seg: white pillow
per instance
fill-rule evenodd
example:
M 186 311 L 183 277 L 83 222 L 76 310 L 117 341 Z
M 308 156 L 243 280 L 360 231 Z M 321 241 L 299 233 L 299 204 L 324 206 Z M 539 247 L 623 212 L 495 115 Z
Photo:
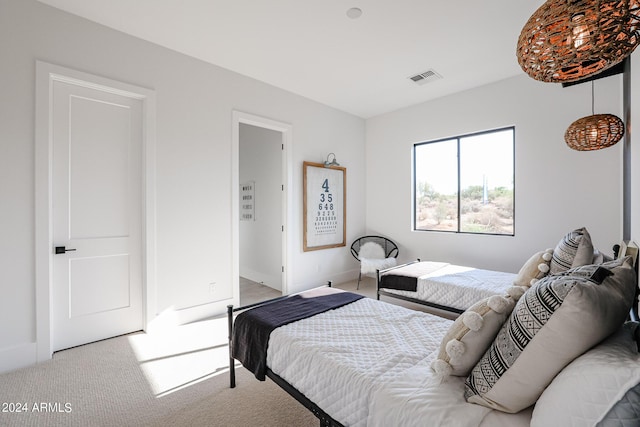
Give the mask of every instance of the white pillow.
M 359 257 L 362 261 L 363 258 L 368 259 L 383 259 L 387 257 L 382 246 L 375 242 L 365 242 L 360 248 L 359 253 Z
M 638 322 L 628 322 L 614 335 L 576 359 L 559 373 L 538 399 L 531 420 L 531 427 L 545 427 L 553 425 L 564 426 L 593 426 L 604 418 L 611 408 L 632 388 L 640 383 L 640 354 L 633 336 L 634 331 L 638 326 Z

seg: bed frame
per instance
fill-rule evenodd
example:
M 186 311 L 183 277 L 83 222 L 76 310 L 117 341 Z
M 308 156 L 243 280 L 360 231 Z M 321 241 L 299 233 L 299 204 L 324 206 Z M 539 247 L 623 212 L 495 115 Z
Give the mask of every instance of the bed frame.
M 306 408 L 314 414 L 319 420 L 321 427 L 344 427 L 341 423 L 335 420 L 316 404 L 294 387 L 267 367 L 265 375 Z M 270 304 L 289 297 L 288 295 L 261 302 L 235 308 L 232 304 L 227 306 L 228 331 L 230 388 L 235 388 L 236 384 L 235 373 L 235 360 L 232 355 L 232 342 L 234 322 L 234 313 Z M 378 282 L 377 299 L 382 295 L 393 297 L 423 305 L 450 311 L 456 313 L 464 312 L 450 307 L 446 307 L 420 300 L 390 293 L 380 290 L 379 285 L 379 270 L 377 282 Z M 640 293 L 640 284 L 637 282 L 636 291 L 636 296 L 629 317 L 630 320 L 639 321 L 638 304 L 638 297 Z M 617 257 L 620 246 L 616 244 L 613 249 L 615 258 Z M 640 350 L 640 329 L 637 338 L 639 352 Z M 636 261 L 635 266 L 637 278 L 638 264 Z M 332 287 L 332 282 L 328 281 L 326 286 Z M 408 265 L 420 261 L 419 259 L 410 263 L 403 265 Z M 388 271 L 398 267 L 393 267 L 382 271 Z
M 384 296 L 399 299 L 421 305 L 441 310 L 455 314 L 462 314 L 465 310 L 442 305 L 419 299 L 386 291 L 381 286 L 381 274 L 409 265 L 420 262 L 420 258 L 416 260 L 382 270 L 378 270 L 376 275 L 377 299 L 380 300 L 380 295 Z
M 265 375 L 316 416 L 319 420 L 321 427 L 345 427 L 334 419 L 323 410 L 294 387 L 267 367 Z M 235 388 L 236 384 L 235 373 L 235 360 L 232 355 L 233 353 L 232 343 L 234 320 L 234 313 L 244 311 L 252 308 L 259 307 L 271 304 L 289 297 L 291 295 L 287 295 L 260 302 L 239 307 L 231 305 L 227 306 L 229 358 L 230 388 Z M 330 280 L 326 286 L 332 287 L 332 283 Z

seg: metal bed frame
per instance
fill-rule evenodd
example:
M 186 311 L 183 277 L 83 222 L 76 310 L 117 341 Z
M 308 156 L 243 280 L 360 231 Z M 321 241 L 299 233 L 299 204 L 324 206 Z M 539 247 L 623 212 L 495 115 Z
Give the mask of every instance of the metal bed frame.
M 267 367 L 265 375 L 269 378 L 281 388 L 315 415 L 319 420 L 321 427 L 345 427 L 329 415 L 316 404 L 294 387 Z M 287 295 L 268 300 L 239 307 L 234 307 L 232 304 L 227 306 L 228 333 L 229 353 L 229 364 L 230 388 L 235 388 L 236 384 L 235 373 L 235 360 L 232 355 L 233 353 L 232 343 L 234 320 L 234 313 L 247 310 L 253 308 L 267 305 L 291 297 Z M 332 288 L 332 282 L 328 281 L 327 286 Z
M 344 427 L 341 423 L 335 420 L 317 405 L 285 380 L 273 372 L 270 368 L 266 368 L 266 376 L 269 378 L 292 397 L 315 415 L 319 420 L 321 427 Z M 289 297 L 290 296 L 283 296 L 261 302 L 235 308 L 232 304 L 227 306 L 228 329 L 230 388 L 235 388 L 236 384 L 235 373 L 235 360 L 232 355 L 232 343 L 234 320 L 234 313 L 261 306 L 267 305 Z M 380 273 L 421 261 L 418 259 L 409 263 L 383 270 L 378 271 L 377 278 L 377 298 L 379 301 L 381 295 L 400 299 L 455 313 L 461 313 L 465 311 L 425 301 L 390 293 L 380 289 Z M 629 316 L 630 320 L 639 321 L 638 308 L 638 298 L 640 294 L 640 284 L 636 283 L 636 296 Z M 614 257 L 618 257 L 619 245 L 614 245 Z M 328 281 L 327 286 L 332 288 L 332 282 Z M 638 271 L 638 263 L 635 264 L 636 274 Z

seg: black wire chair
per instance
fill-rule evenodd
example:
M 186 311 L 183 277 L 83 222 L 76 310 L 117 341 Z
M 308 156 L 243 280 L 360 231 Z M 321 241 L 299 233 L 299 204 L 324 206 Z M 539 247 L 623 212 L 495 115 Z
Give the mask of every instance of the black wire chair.
M 397 258 L 399 251 L 398 246 L 394 242 L 387 238 L 381 236 L 371 235 L 360 237 L 353 242 L 351 246 L 351 253 L 355 259 L 361 262 L 359 255 L 360 249 L 365 243 L 372 242 L 379 244 L 383 248 L 386 258 L 392 257 Z M 357 289 L 359 289 L 359 285 L 362 277 L 362 269 L 361 267 L 358 278 Z

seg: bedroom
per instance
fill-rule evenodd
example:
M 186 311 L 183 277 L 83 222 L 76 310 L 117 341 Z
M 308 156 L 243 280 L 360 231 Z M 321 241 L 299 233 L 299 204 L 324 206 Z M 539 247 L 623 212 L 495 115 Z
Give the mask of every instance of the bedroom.
M 208 284 L 214 281 L 227 293 L 234 284 L 231 225 L 233 212 L 218 201 L 231 200 L 232 110 L 239 110 L 293 125 L 291 220 L 290 224 L 289 292 L 297 291 L 330 279 L 339 282 L 357 276 L 357 266 L 345 248 L 304 253 L 301 248 L 301 165 L 304 160 L 321 161 L 331 151 L 348 170 L 347 241 L 369 232 L 391 236 L 402 245 L 402 257 L 436 257 L 456 263 L 515 271 L 535 249 L 552 246 L 565 231 L 585 225 L 599 247 L 610 248 L 622 235 L 622 144 L 600 152 L 579 153 L 568 150 L 561 139 L 567 124 L 590 112 L 590 91 L 583 84 L 569 88 L 542 84 L 520 75 L 396 111 L 364 119 L 71 15 L 36 1 L 1 0 L 0 7 L 1 102 L 2 237 L 2 324 L 11 326 L 0 330 L 0 370 L 6 371 L 35 363 L 43 357 L 38 348 L 37 317 L 36 219 L 35 118 L 35 60 L 40 60 L 156 90 L 157 99 L 156 184 L 156 262 L 154 304 L 148 310 L 185 322 L 224 311 L 227 300 L 211 301 Z M 410 229 L 410 149 L 415 142 L 506 126 L 516 126 L 516 236 L 508 237 L 413 233 Z M 600 80 L 596 86 L 597 109 L 622 116 L 622 78 L 618 76 Z M 637 214 L 638 192 L 631 192 L 631 238 L 637 238 L 640 221 Z M 632 150 L 632 183 L 635 189 L 640 154 Z M 631 104 L 640 104 L 640 88 L 631 85 Z M 638 81 L 639 70 L 632 65 L 632 82 Z M 398 221 L 388 221 L 389 215 L 398 215 Z

